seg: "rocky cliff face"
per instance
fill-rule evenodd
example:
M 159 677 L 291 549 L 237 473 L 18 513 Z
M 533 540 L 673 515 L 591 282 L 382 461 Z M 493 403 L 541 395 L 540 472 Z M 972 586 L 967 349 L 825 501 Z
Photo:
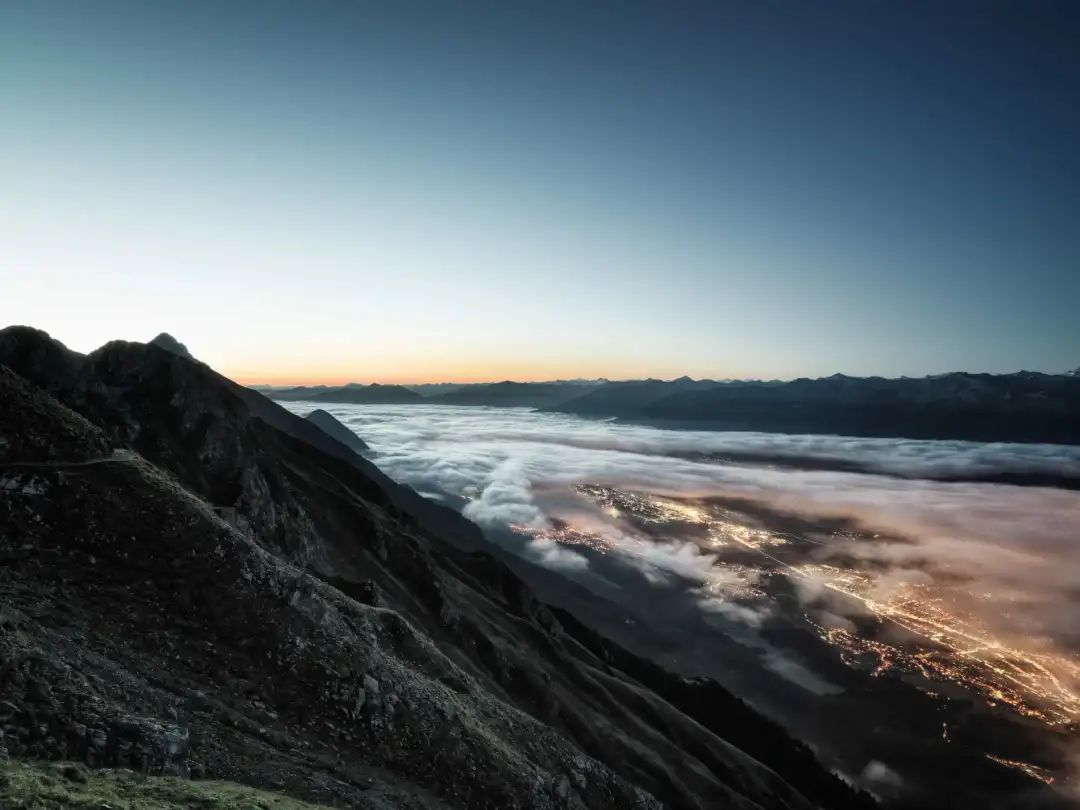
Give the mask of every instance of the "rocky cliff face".
M 538 603 L 518 577 L 491 555 L 459 550 L 482 542 L 466 522 L 428 505 L 312 424 L 182 356 L 152 345 L 113 343 L 82 357 L 32 329 L 0 330 L 0 432 L 0 744 L 12 757 L 80 759 L 93 765 L 228 778 L 313 800 L 354 807 L 627 807 L 840 808 L 864 805 L 791 740 L 779 774 L 724 740 L 721 717 L 699 724 L 652 690 L 682 682 L 652 670 L 643 681 L 634 676 L 635 660 Z M 737 722 L 775 728 L 750 713 Z

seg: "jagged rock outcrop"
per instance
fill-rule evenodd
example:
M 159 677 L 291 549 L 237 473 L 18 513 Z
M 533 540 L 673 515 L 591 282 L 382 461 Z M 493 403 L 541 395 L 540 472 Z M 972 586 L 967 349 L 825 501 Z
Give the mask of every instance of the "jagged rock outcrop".
M 151 344 L 177 355 L 190 359 L 194 359 L 185 345 L 167 333 L 161 333 L 149 342 Z
M 306 419 L 321 429 L 332 438 L 359 453 L 363 453 L 371 450 L 366 442 L 338 420 L 331 414 L 324 410 L 316 409 L 307 414 Z
M 520 579 L 492 555 L 460 551 L 438 533 L 444 525 L 460 546 L 478 542 L 461 518 L 450 519 L 313 425 L 190 360 L 148 344 L 112 343 L 85 357 L 68 351 L 39 331 L 0 330 L 0 425 L 0 644 L 0 741 L 11 755 L 234 779 L 311 800 L 360 807 L 675 807 L 792 808 L 865 806 L 809 758 L 779 775 L 679 710 L 616 664 L 612 655 L 534 599 Z

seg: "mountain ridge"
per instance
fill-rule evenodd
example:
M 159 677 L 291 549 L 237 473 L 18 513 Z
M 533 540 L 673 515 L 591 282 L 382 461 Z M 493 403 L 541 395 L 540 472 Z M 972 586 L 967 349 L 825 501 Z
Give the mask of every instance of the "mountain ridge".
M 0 691 L 16 707 L 31 705 L 42 690 L 52 696 L 34 711 L 50 729 L 73 723 L 100 731 L 62 734 L 63 748 L 31 731 L 10 753 L 86 758 L 94 764 L 134 764 L 204 773 L 278 787 L 300 798 L 377 806 L 380 797 L 401 806 L 649 806 L 651 791 L 673 807 L 808 807 L 808 803 L 790 784 L 589 651 L 497 558 L 458 551 L 456 546 L 482 542 L 462 517 L 454 518 L 386 478 L 370 463 L 311 424 L 198 364 L 150 345 L 113 342 L 83 357 L 32 329 L 0 329 L 0 363 L 6 366 L 3 423 L 31 440 L 3 443 L 0 469 L 16 486 L 0 503 L 0 519 L 23 543 L 0 549 L 17 564 L 4 585 L 18 614 L 16 633 L 0 634 L 6 654 L 46 656 L 29 676 L 0 682 Z M 790 738 L 789 777 L 834 806 L 865 806 Z M 59 453 L 69 432 L 89 465 L 25 468 L 27 455 Z M 54 673 L 73 666 L 100 679 L 102 688 L 57 680 Z M 47 622 L 55 589 L 62 587 L 70 622 Z M 318 740 L 326 736 L 349 760 L 328 770 Z M 448 732 L 439 767 L 429 767 L 434 728 Z M 367 657 L 359 669 L 341 656 L 344 638 Z M 465 709 L 465 726 L 438 719 L 452 703 Z M 54 639 L 45 653 L 25 647 L 35 633 Z M 96 693 L 108 717 L 79 708 Z M 280 668 L 276 681 L 259 676 L 268 657 Z M 310 617 L 335 616 L 329 637 Z M 333 694 L 306 686 L 312 678 L 333 685 Z M 255 614 L 280 616 L 276 622 L 242 623 Z M 206 668 L 234 673 L 226 680 L 207 679 Z M 444 541 L 425 525 L 460 534 Z M 138 704 L 142 720 L 120 722 Z M 258 681 L 253 698 L 235 691 Z M 378 654 L 381 644 L 393 651 L 395 663 Z M 201 562 L 220 552 L 226 565 Z M 302 644 L 315 645 L 318 657 L 305 655 Z M 69 530 L 71 525 L 98 527 L 89 533 Z M 100 632 L 84 622 L 101 615 Z M 750 714 L 763 731 L 776 727 Z M 212 639 L 217 653 L 198 646 Z M 363 779 L 378 786 L 356 791 Z
M 613 415 L 663 425 L 687 425 L 714 430 L 753 430 L 789 433 L 827 433 L 843 435 L 986 441 L 1080 443 L 1080 380 L 1069 376 L 1027 372 L 999 375 L 956 372 L 921 378 L 856 378 L 840 375 L 816 379 L 802 378 L 786 383 L 764 385 L 730 384 L 701 390 L 676 392 Z M 559 409 L 579 413 L 580 402 L 570 401 Z
M 399 404 L 520 407 L 670 427 L 710 430 L 816 433 L 852 436 L 1080 444 L 1080 376 L 1023 371 L 1008 374 L 954 372 L 916 377 L 855 377 L 839 373 L 826 377 L 776 381 L 695 380 L 685 376 L 669 381 L 653 379 L 618 381 L 521 383 L 511 381 L 460 386 L 448 391 L 439 388 L 426 396 L 405 397 Z M 365 396 L 350 396 L 347 387 L 326 392 L 312 389 L 265 390 L 271 398 L 365 402 Z

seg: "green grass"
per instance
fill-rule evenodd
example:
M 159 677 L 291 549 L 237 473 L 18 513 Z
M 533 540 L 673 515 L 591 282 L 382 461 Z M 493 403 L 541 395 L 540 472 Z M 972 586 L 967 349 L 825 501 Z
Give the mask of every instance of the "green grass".
M 61 763 L 30 763 L 0 760 L 0 808 L 8 810 L 173 810 L 180 808 L 215 810 L 318 810 L 318 806 L 232 783 L 216 781 L 193 781 L 170 777 L 147 777 L 128 771 L 90 770 L 81 766 Z

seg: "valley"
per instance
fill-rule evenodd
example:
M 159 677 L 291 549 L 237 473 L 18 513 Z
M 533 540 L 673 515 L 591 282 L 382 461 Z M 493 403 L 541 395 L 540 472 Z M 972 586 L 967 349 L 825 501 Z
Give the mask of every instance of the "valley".
M 980 799 L 971 778 L 1022 806 L 1069 806 L 1080 696 L 1077 637 L 1056 604 L 1076 605 L 1064 568 L 1076 563 L 1071 538 L 1080 499 L 1073 490 L 985 483 L 987 476 L 1052 468 L 1064 476 L 1080 471 L 1080 451 L 1064 445 L 963 445 L 805 436 L 693 433 L 599 422 L 523 409 L 341 406 L 333 414 L 370 444 L 372 457 L 393 476 L 478 521 L 502 550 L 581 586 L 601 604 L 552 587 L 544 595 L 621 644 L 683 674 L 713 677 L 807 740 L 840 772 L 895 807 L 927 807 Z M 842 471 L 820 463 L 824 457 L 845 463 Z M 740 460 L 714 460 L 737 452 Z

